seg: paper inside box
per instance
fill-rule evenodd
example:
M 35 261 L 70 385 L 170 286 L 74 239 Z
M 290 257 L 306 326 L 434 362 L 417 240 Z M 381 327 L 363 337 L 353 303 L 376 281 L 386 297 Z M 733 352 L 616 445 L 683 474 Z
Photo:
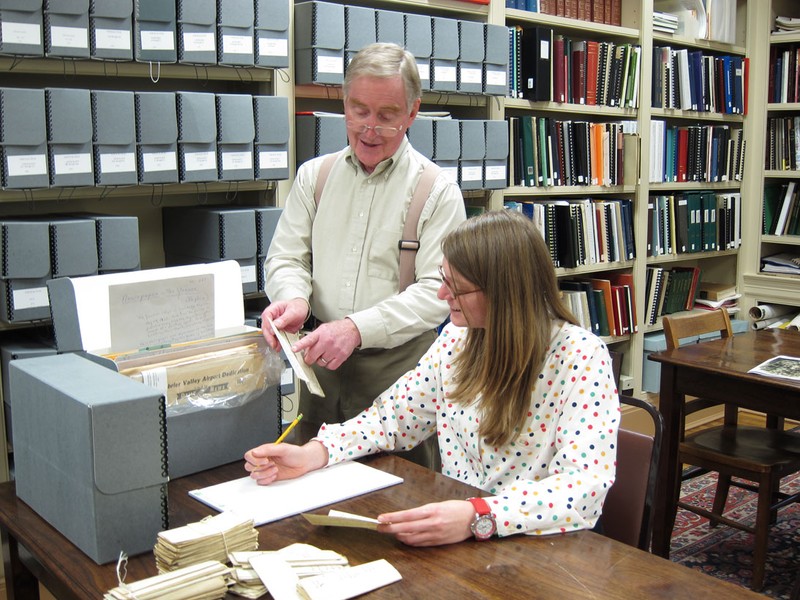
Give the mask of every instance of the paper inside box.
M 245 325 L 239 268 L 235 260 L 212 263 L 76 278 L 62 278 L 48 283 L 53 299 L 53 318 L 59 351 L 85 351 L 105 365 L 163 392 L 167 399 L 168 415 L 205 408 L 229 408 L 238 406 L 263 394 L 269 386 L 279 384 L 284 361 L 267 346 L 259 329 Z
M 113 357 L 120 373 L 165 392 L 168 415 L 206 408 L 226 408 L 240 405 L 264 393 L 269 386 L 278 383 L 284 366 L 282 358 L 270 349 L 259 330 L 246 333 L 177 345 L 172 348 L 130 353 L 121 357 Z

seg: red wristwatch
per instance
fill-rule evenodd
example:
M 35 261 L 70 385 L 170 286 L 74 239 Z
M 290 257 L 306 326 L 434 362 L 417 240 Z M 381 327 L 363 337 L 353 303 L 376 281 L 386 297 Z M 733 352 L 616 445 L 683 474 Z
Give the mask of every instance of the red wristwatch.
M 474 506 L 476 514 L 470 526 L 470 528 L 476 540 L 483 541 L 490 539 L 496 533 L 497 529 L 495 518 L 487 502 L 482 498 L 473 497 L 468 499 Z

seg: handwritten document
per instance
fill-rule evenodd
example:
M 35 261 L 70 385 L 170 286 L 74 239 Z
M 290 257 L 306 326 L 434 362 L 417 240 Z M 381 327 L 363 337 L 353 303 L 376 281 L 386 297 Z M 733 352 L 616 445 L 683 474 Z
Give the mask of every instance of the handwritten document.
M 327 468 L 311 472 L 297 479 L 279 481 L 266 486 L 260 486 L 248 476 L 189 492 L 192 497 L 220 511 L 231 511 L 243 517 L 252 518 L 256 526 L 282 519 L 397 484 L 402 483 L 402 478 L 357 462 L 344 462 Z
M 199 275 L 114 285 L 109 286 L 111 351 L 122 351 L 215 337 L 214 290 L 214 274 Z

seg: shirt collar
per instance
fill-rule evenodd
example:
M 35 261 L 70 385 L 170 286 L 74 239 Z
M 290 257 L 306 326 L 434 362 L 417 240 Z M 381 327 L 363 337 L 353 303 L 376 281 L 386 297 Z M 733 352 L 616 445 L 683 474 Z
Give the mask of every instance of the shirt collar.
M 381 174 L 388 176 L 397 165 L 401 156 L 406 150 L 409 145 L 407 137 L 403 131 L 403 139 L 400 145 L 394 154 L 390 157 L 380 162 L 369 176 L 371 177 Z M 351 146 L 348 145 L 345 158 L 348 164 L 358 171 L 366 173 L 354 153 Z

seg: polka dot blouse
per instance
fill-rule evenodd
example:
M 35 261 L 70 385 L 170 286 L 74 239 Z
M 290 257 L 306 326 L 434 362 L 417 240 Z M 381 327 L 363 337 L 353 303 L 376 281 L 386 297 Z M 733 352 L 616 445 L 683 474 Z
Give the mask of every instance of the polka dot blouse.
M 382 451 L 407 450 L 433 434 L 438 436 L 443 474 L 491 493 L 487 499 L 497 520 L 499 534 L 551 534 L 593 527 L 599 517 L 606 493 L 614 481 L 617 431 L 620 417 L 619 402 L 607 349 L 600 339 L 576 325 L 560 322 L 554 326 L 554 334 L 541 375 L 531 395 L 530 409 L 516 439 L 502 446 L 490 445 L 477 433 L 480 416 L 474 405 L 467 407 L 448 400 L 454 386 L 454 359 L 462 350 L 467 330 L 449 324 L 418 364 L 381 395 L 367 411 L 343 424 L 323 425 L 317 437 L 329 451 L 329 465 Z

